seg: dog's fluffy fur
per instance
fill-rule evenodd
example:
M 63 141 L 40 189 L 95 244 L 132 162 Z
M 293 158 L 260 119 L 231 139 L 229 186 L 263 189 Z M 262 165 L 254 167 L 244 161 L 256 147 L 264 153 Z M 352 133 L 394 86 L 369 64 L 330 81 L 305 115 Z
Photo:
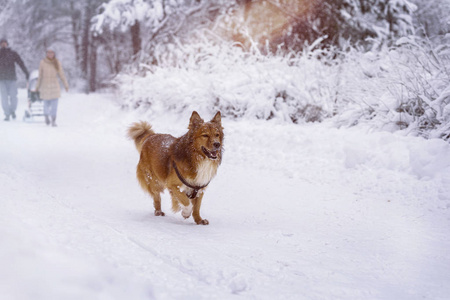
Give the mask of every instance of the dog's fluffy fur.
M 182 216 L 188 219 L 192 213 L 195 223 L 205 225 L 209 224 L 208 220 L 200 218 L 200 208 L 205 188 L 215 175 L 221 162 L 223 149 L 222 145 L 224 136 L 221 121 L 221 115 L 219 111 L 210 122 L 205 122 L 195 110 L 191 116 L 187 133 L 177 139 L 169 134 L 158 134 L 153 131 L 150 124 L 143 121 L 132 124 L 128 130 L 128 136 L 133 140 L 140 155 L 140 159 L 137 168 L 137 178 L 142 188 L 150 194 L 153 199 L 156 217 L 166 215 L 161 210 L 161 199 L 160 195 L 165 189 L 169 190 L 172 200 L 172 211 L 177 212 L 182 210 Z M 200 188 L 196 192 L 192 187 Z M 178 176 L 175 167 L 179 170 Z

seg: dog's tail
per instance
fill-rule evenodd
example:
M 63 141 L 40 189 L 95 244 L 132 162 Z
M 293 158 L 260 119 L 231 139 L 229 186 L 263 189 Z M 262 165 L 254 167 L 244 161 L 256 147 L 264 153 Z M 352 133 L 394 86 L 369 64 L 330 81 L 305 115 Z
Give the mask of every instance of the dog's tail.
M 140 154 L 142 147 L 143 143 L 148 136 L 155 134 L 150 124 L 144 121 L 139 121 L 141 122 L 136 122 L 134 123 L 128 128 L 127 135 L 130 139 L 134 140 L 137 149 Z

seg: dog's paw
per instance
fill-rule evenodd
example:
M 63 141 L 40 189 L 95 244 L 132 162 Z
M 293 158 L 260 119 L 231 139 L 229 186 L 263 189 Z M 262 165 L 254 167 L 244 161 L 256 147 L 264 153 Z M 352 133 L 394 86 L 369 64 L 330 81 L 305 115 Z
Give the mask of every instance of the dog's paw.
M 165 216 L 165 213 L 160 210 L 155 210 L 154 214 L 156 215 L 154 216 Z
M 186 219 L 190 217 L 192 213 L 193 209 L 193 206 L 191 202 L 188 206 L 180 205 L 182 204 L 178 205 L 182 208 L 182 213 L 181 211 L 182 216 Z
M 206 219 L 201 219 L 200 221 L 196 222 L 198 225 L 209 225 L 209 221 Z

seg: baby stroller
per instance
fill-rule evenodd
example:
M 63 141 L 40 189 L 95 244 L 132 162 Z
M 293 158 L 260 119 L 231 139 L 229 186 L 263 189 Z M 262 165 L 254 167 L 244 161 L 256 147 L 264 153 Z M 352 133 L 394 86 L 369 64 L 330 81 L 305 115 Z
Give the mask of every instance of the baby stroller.
M 25 121 L 34 121 L 34 117 L 40 116 L 44 116 L 44 108 L 43 101 L 40 99 L 39 94 L 36 90 L 38 79 L 39 73 L 37 69 L 31 72 L 29 80 L 27 86 L 28 86 L 27 90 L 28 94 L 28 108 L 25 112 L 23 119 Z

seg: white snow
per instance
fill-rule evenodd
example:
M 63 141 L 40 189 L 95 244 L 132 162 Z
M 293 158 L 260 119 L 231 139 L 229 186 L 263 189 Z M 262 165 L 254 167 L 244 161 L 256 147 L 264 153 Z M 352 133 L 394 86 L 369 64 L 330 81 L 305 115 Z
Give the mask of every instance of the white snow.
M 171 212 L 168 192 L 163 197 L 164 217 L 154 217 L 151 199 L 141 189 L 135 177 L 138 156 L 133 143 L 124 136 L 128 124 L 143 118 L 136 112 L 125 112 L 118 109 L 111 97 L 98 94 L 65 94 L 60 101 L 57 128 L 47 127 L 43 122 L 25 123 L 20 120 L 0 123 L 0 299 L 361 299 L 447 299 L 450 294 L 450 145 L 441 140 L 430 140 L 386 132 L 372 132 L 362 126 L 349 129 L 337 129 L 327 123 L 302 125 L 282 124 L 245 119 L 238 121 L 223 118 L 226 152 L 217 174 L 205 192 L 201 213 L 211 224 L 202 226 Z M 162 114 L 149 121 L 155 131 L 179 135 L 186 131 L 191 110 L 176 115 Z M 20 92 L 19 120 L 25 105 L 25 92 Z

